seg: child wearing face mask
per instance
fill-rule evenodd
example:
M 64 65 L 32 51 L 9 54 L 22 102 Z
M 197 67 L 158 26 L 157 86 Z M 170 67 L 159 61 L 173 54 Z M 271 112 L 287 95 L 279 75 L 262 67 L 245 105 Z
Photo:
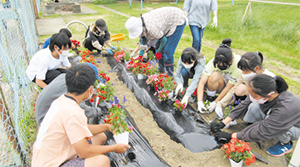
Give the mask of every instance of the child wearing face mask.
M 237 82 L 237 78 L 241 75 L 241 69 L 238 69 L 237 64 L 240 59 L 240 55 L 234 55 L 230 48 L 232 40 L 228 38 L 223 40 L 219 47 L 216 51 L 214 58 L 208 62 L 203 73 L 199 82 L 197 90 L 198 104 L 198 111 L 201 113 L 209 113 L 213 112 L 215 108 L 218 101 L 220 101 Z M 203 98 L 205 88 L 206 88 L 207 94 L 206 100 L 211 101 L 209 108 L 204 107 Z M 218 97 L 216 97 L 216 92 L 220 93 Z
M 230 90 L 221 100 L 217 102 L 217 106 L 215 110 L 216 114 L 220 117 L 223 117 L 223 108 L 225 108 L 230 102 L 235 101 L 240 101 L 244 100 L 249 93 L 248 90 L 247 85 L 250 79 L 256 75 L 257 74 L 265 74 L 269 75 L 273 77 L 276 75 L 274 74 L 268 70 L 263 68 L 262 65 L 263 60 L 263 56 L 261 52 L 247 52 L 241 56 L 241 58 L 237 65 L 240 70 L 241 68 L 242 72 L 242 73 L 238 79 L 237 82 L 234 87 L 230 89 Z M 232 125 L 236 125 L 236 121 L 232 122 L 231 122 L 224 128 L 228 128 Z
M 179 92 L 181 92 L 187 87 L 186 93 L 185 94 L 181 102 L 187 104 L 188 102 L 189 97 L 190 97 L 197 87 L 199 81 L 203 71 L 205 67 L 205 62 L 206 64 L 205 58 L 198 53 L 194 48 L 190 47 L 189 47 L 185 49 L 184 49 L 180 58 L 179 58 L 175 76 L 175 80 L 177 85 L 175 92 L 176 96 Z M 188 81 L 191 77 L 192 81 L 190 85 L 188 85 Z
M 229 115 L 225 119 L 220 122 L 211 124 L 211 131 L 215 133 L 216 140 L 221 143 L 226 143 L 233 138 L 250 142 L 262 140 L 269 140 L 274 139 L 278 140 L 277 144 L 267 149 L 267 153 L 273 156 L 282 156 L 292 151 L 293 145 L 292 140 L 297 140 L 300 135 L 300 99 L 292 93 L 287 90 L 288 86 L 285 80 L 280 76 L 271 77 L 270 75 L 262 74 L 257 74 L 249 80 L 248 84 L 249 96 L 231 111 Z M 253 123 L 240 132 L 234 133 L 221 132 L 221 129 L 230 122 L 243 116 L 245 122 Z
M 86 32 L 84 41 L 83 42 L 83 46 L 91 51 L 96 50 L 97 50 L 98 54 L 101 54 L 101 51 L 105 49 L 110 55 L 113 55 L 112 49 L 113 50 L 117 49 L 110 43 L 110 34 L 108 30 L 108 28 L 105 21 L 103 19 L 99 19 L 94 23 L 90 24 Z M 107 45 L 111 48 L 106 48 L 105 45 Z
M 49 48 L 46 48 L 39 51 L 34 55 L 30 61 L 29 65 L 26 70 L 26 73 L 29 79 L 37 85 L 43 89 L 44 88 L 53 80 L 59 75 L 62 73 L 66 73 L 66 69 L 61 68 L 59 67 L 64 67 L 69 68 L 71 65 L 68 59 L 69 51 L 70 46 L 71 48 L 71 42 L 68 36 L 64 34 L 54 34 L 51 38 Z

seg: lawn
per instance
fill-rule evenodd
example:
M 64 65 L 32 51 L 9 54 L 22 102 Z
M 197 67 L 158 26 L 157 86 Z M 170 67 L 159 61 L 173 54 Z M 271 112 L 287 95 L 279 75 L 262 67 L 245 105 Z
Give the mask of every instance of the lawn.
M 290 86 L 290 90 L 300 98 L 300 86 L 299 82 L 300 62 L 299 56 L 300 50 L 300 11 L 299 6 L 294 6 L 273 4 L 269 4 L 252 2 L 251 8 L 253 13 L 247 13 L 244 22 L 241 21 L 249 0 L 235 0 L 233 7 L 230 0 L 219 0 L 218 19 L 218 27 L 214 28 L 208 25 L 205 30 L 201 54 L 205 55 L 207 61 L 213 58 L 215 50 L 223 38 L 232 38 L 232 47 L 235 53 L 240 54 L 252 51 L 259 51 L 263 53 L 264 57 L 264 67 L 275 73 L 284 76 Z M 81 14 L 65 15 L 55 15 L 50 17 L 62 17 L 67 22 L 73 19 L 80 20 L 88 24 L 96 20 L 98 16 L 104 18 L 107 23 L 111 34 L 123 33 L 126 35 L 125 40 L 114 44 L 128 48 L 134 48 L 139 39 L 128 39 L 128 32 L 125 28 L 125 23 L 128 18 L 102 8 L 97 5 L 90 3 L 81 3 L 86 6 L 100 13 L 99 14 L 79 15 Z M 139 17 L 141 13 L 145 13 L 153 9 L 165 6 L 175 6 L 182 9 L 183 2 L 178 2 L 178 4 L 162 3 L 155 4 L 147 3 L 143 3 L 143 12 L 141 12 L 140 3 L 136 2 L 129 8 L 128 1 L 118 3 L 104 4 L 104 6 L 118 11 L 131 16 Z M 186 27 L 175 53 L 176 63 L 183 49 L 191 46 L 192 40 L 190 29 Z M 84 34 L 84 29 L 75 28 L 70 27 L 75 37 L 81 38 Z M 283 2 L 297 3 L 299 0 L 286 0 Z

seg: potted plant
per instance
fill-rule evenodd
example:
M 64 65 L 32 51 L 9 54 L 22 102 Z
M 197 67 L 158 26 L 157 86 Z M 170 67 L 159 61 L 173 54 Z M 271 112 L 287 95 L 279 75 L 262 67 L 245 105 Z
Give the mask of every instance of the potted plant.
M 177 99 L 174 104 L 174 107 L 175 111 L 180 112 L 186 108 L 186 104 L 184 103 L 182 103 Z
M 120 62 L 118 63 L 124 62 L 126 56 L 127 55 L 125 54 L 130 55 L 126 53 L 125 50 L 126 49 L 121 49 L 120 51 L 116 51 L 114 55 L 114 59 L 118 62 Z
M 107 103 L 112 100 L 114 100 L 115 88 L 113 86 L 113 82 L 112 84 L 109 80 L 105 85 L 103 84 L 99 84 L 101 83 L 97 80 L 94 85 L 95 91 L 96 89 L 94 96 L 93 94 L 93 98 L 90 101 L 91 103 L 94 102 L 96 107 L 98 104 L 103 107 L 108 105 Z
M 168 100 L 170 91 L 168 90 L 161 90 L 154 93 L 155 97 L 157 95 L 159 99 L 157 99 L 161 102 Z
M 111 131 L 114 132 L 115 132 L 114 137 L 117 143 L 121 143 L 128 144 L 129 134 L 130 131 L 131 133 L 133 128 L 130 125 L 129 127 L 126 121 L 125 122 L 126 116 L 125 111 L 125 107 L 119 104 L 119 100 L 118 100 L 117 96 L 115 96 L 113 101 L 109 101 L 112 105 L 112 107 L 108 109 L 109 114 L 104 120 L 105 123 L 108 123 L 112 125 L 111 127 Z M 125 100 L 125 97 L 124 98 Z
M 238 165 L 241 167 L 244 161 L 245 163 L 245 164 L 249 166 L 250 164 L 255 162 L 256 161 L 255 156 L 250 152 L 251 150 L 251 148 L 247 142 L 244 142 L 235 138 L 232 138 L 229 143 L 223 145 L 222 148 L 226 154 L 224 157 L 225 158 L 229 158 L 230 162 L 232 167 L 236 165 Z M 239 166 L 235 166 L 237 167 Z

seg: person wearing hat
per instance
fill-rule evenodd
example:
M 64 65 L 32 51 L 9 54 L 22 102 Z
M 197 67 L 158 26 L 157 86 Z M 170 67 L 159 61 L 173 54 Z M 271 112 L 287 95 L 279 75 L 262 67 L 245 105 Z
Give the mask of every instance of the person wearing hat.
M 36 121 L 39 126 L 40 126 L 53 101 L 59 97 L 63 94 L 67 93 L 66 81 L 65 78 L 66 74 L 65 73 L 60 75 L 51 82 L 39 95 L 36 101 L 35 112 Z M 80 103 L 80 107 L 85 110 L 85 115 L 89 118 L 89 122 L 93 122 L 92 120 L 96 117 L 101 115 L 102 113 L 101 109 L 97 107 L 95 107 L 87 106 L 84 101 Z M 104 83 L 102 79 L 99 76 L 98 72 L 98 68 L 94 65 L 90 63 L 84 63 L 88 65 L 93 69 L 97 79 L 102 83 Z
M 108 30 L 108 28 L 105 21 L 103 19 L 99 19 L 95 21 L 97 22 L 91 24 L 88 28 L 85 35 L 85 39 L 83 43 L 83 46 L 90 50 L 90 51 L 97 50 L 98 54 L 101 54 L 101 51 L 105 49 L 111 56 L 114 53 L 111 51 L 116 49 L 110 42 L 110 34 Z M 111 48 L 106 48 L 105 45 L 105 44 L 109 46 Z
M 166 69 L 168 76 L 173 76 L 174 68 L 174 53 L 183 32 L 186 22 L 187 14 L 182 10 L 176 7 L 162 7 L 143 14 L 139 18 L 135 17 L 131 17 L 126 21 L 125 26 L 129 33 L 129 38 L 136 38 L 140 36 L 142 38 L 141 42 L 141 48 L 148 48 L 146 47 L 142 47 L 143 45 L 147 45 L 147 40 L 157 40 L 156 45 L 156 57 L 159 61 L 159 73 L 164 73 Z M 139 55 L 142 56 L 145 50 L 141 49 Z
M 60 96 L 52 103 L 40 127 L 34 144 L 31 165 L 33 167 L 44 167 L 48 166 L 63 167 L 73 167 L 110 166 L 110 159 L 105 154 L 110 152 L 123 153 L 131 147 L 129 145 L 120 143 L 116 144 L 105 145 L 107 138 L 105 131 L 110 131 L 115 135 L 115 131 L 111 131 L 112 126 L 111 124 L 99 124 L 93 125 L 87 124 L 87 119 L 84 112 L 79 105 L 82 101 L 86 101 L 93 95 L 94 89 L 94 84 L 96 80 L 94 70 L 86 64 L 81 63 L 73 66 L 67 71 L 65 79 L 67 89 L 67 93 Z

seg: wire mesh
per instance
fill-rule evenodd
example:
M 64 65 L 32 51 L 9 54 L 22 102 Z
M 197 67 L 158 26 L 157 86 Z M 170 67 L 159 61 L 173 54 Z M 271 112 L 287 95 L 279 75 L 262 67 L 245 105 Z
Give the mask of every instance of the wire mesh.
M 36 6 L 32 6 L 32 0 L 0 0 L 0 51 L 1 55 L 0 64 L 0 78 L 1 76 L 0 89 L 1 92 L 0 99 L 0 166 L 30 166 L 31 156 L 31 146 L 36 134 L 36 127 L 33 115 L 34 113 L 32 104 L 34 100 L 33 91 L 33 85 L 26 75 L 25 71 L 28 65 L 30 59 L 38 49 L 38 37 L 35 22 L 35 18 L 34 7 L 38 11 L 40 11 L 41 0 L 36 0 Z

